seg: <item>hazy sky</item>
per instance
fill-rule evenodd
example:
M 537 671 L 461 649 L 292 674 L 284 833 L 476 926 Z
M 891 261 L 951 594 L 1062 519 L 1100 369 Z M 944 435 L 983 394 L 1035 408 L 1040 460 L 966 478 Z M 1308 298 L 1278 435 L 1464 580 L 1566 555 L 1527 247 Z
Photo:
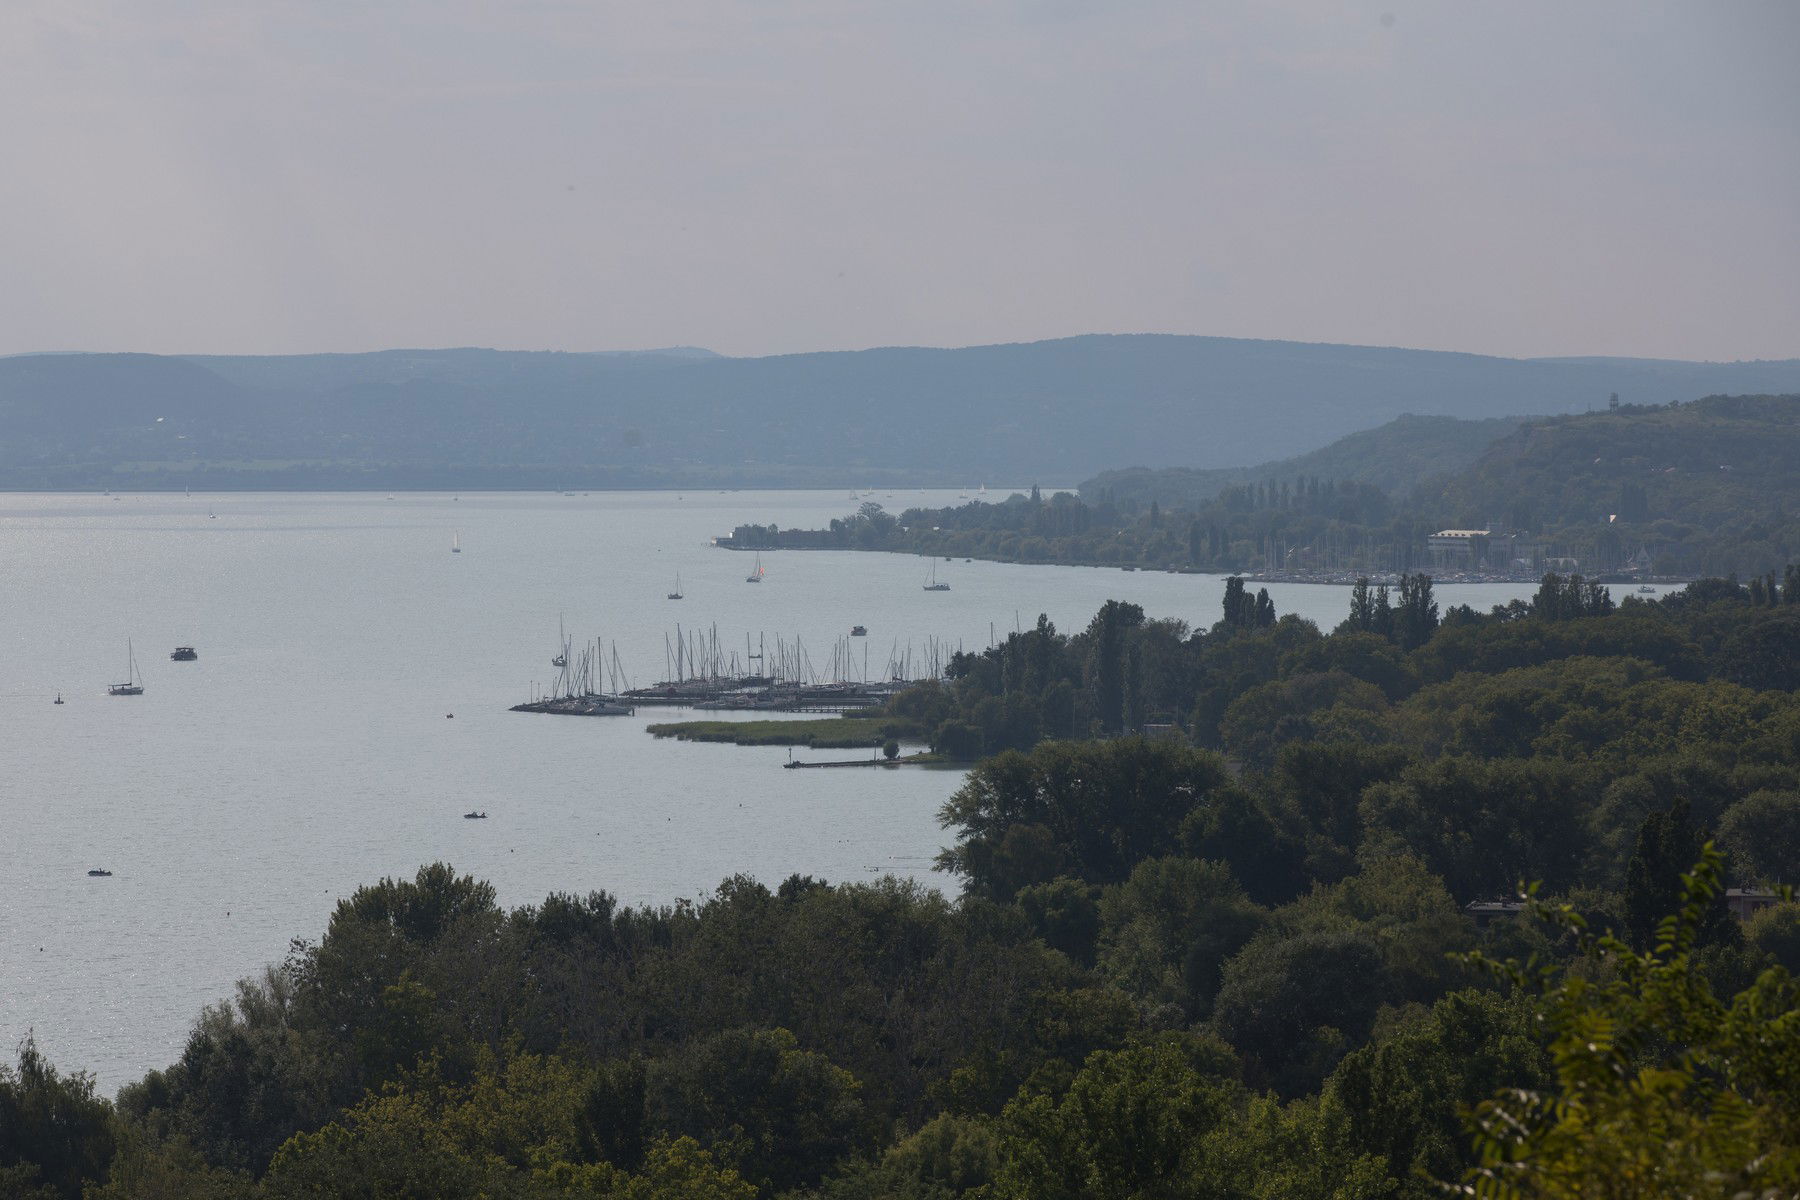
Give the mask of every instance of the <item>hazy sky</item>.
M 1800 3 L 1471 1 L 1221 5 L 1182 0 L 936 2 L 593 0 L 2 0 L 0 21 L 0 353 L 70 348 L 249 353 L 460 345 L 589 350 L 697 343 L 727 353 L 1029 340 L 1088 331 L 1159 331 L 1444 348 L 1512 355 L 1607 354 L 1728 359 L 1800 356 Z

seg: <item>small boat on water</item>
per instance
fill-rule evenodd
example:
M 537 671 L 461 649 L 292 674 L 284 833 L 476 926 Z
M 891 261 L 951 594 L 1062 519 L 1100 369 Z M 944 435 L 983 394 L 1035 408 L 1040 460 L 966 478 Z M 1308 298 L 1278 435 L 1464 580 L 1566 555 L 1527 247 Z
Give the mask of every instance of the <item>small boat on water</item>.
M 751 583 L 761 583 L 765 572 L 760 561 L 760 556 L 758 554 L 755 567 L 751 574 L 747 577 L 746 582 Z
M 459 532 L 455 532 L 453 536 L 451 551 L 453 553 L 461 553 L 460 538 Z
M 171 652 L 170 657 L 172 661 L 195 661 L 198 657 L 196 649 L 190 646 L 178 646 Z
M 946 592 L 952 589 L 947 582 L 938 582 L 936 568 L 936 562 L 934 558 L 931 579 L 922 589 L 928 592 Z
M 1647 585 L 1641 585 L 1636 589 L 1638 593 L 1649 594 L 1656 594 L 1657 590 L 1654 586 Z
M 471 811 L 464 814 L 464 819 L 487 819 L 488 815 L 483 811 Z
M 59 692 L 53 702 L 56 705 L 61 705 L 66 704 Z
M 87 871 L 87 875 L 91 877 L 111 877 L 113 873 L 109 870 L 96 868 Z
M 108 694 L 114 696 L 136 696 L 145 693 L 141 676 L 136 667 L 130 640 L 128 638 L 128 673 L 125 682 L 109 685 Z
M 851 627 L 850 636 L 855 637 L 863 637 L 867 635 L 867 631 L 865 626 L 858 624 Z
M 665 597 L 670 600 L 682 600 L 684 597 L 681 591 L 679 573 L 677 573 L 674 589 Z

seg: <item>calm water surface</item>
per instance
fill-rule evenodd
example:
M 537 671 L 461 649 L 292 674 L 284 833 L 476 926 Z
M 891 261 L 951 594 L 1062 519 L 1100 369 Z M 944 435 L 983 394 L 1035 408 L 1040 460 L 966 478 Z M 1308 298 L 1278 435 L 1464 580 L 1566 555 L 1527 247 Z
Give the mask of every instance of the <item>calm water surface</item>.
M 506 712 L 551 678 L 559 618 L 574 637 L 614 641 L 635 684 L 663 677 L 665 639 L 678 621 L 741 647 L 746 633 L 802 638 L 817 666 L 852 624 L 863 624 L 871 674 L 910 644 L 921 657 L 929 639 L 973 649 L 1044 611 L 1061 628 L 1078 629 L 1108 597 L 1204 625 L 1217 618 L 1221 578 L 964 562 L 937 564 L 951 592 L 925 593 L 926 561 L 906 556 L 811 552 L 765 553 L 763 584 L 745 585 L 749 559 L 707 545 L 740 522 L 814 527 L 855 507 L 841 492 L 311 495 L 0 495 L 0 1052 L 31 1031 L 59 1067 L 93 1071 L 106 1092 L 174 1059 L 199 1008 L 229 995 L 234 981 L 282 957 L 291 936 L 317 937 L 339 896 L 438 859 L 493 883 L 505 905 L 534 903 L 551 891 L 608 890 L 632 905 L 700 895 L 739 871 L 773 884 L 795 871 L 843 882 L 894 873 L 942 888 L 929 863 L 945 839 L 934 816 L 962 775 L 948 770 L 783 772 L 787 751 L 656 741 L 642 730 L 669 710 L 612 719 L 559 718 Z M 1275 584 L 1275 605 L 1330 626 L 1348 610 L 1346 588 Z M 1530 588 L 1487 585 L 1439 588 L 1440 603 L 1499 604 Z M 110 698 L 105 685 L 124 677 L 129 637 L 148 686 L 141 698 Z M 955 492 L 875 494 L 889 508 L 955 502 Z M 169 662 L 176 644 L 197 646 L 199 662 Z M 666 602 L 678 570 L 686 600 Z

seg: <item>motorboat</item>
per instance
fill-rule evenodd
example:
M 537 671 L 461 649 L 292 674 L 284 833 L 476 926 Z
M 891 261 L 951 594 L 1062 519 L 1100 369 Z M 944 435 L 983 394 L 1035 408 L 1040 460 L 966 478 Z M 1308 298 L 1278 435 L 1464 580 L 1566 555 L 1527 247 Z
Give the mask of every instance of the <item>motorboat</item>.
M 170 657 L 172 661 L 195 661 L 198 657 L 196 649 L 190 646 L 178 646 L 171 652 Z
M 96 868 L 87 871 L 87 875 L 91 877 L 111 877 L 113 873 L 109 870 Z
M 850 636 L 855 637 L 863 637 L 867 635 L 867 631 L 865 626 L 858 624 L 851 627 Z
M 464 819 L 487 819 L 488 815 L 485 811 L 471 811 L 463 814 Z

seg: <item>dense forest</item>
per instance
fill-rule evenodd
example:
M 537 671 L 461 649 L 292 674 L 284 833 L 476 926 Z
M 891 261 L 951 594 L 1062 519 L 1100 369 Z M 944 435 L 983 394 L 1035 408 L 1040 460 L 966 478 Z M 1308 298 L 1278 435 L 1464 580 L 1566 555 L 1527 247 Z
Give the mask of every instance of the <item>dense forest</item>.
M 1800 567 L 1746 584 L 1710 578 L 1658 602 L 1622 601 L 1577 577 L 1546 577 L 1535 598 L 1486 613 L 1438 607 L 1428 577 L 1358 589 L 1344 625 L 1323 632 L 1233 580 L 1217 623 L 1198 631 L 1114 601 L 1074 634 L 1040 621 L 893 702 L 947 746 L 982 758 L 942 809 L 953 898 L 910 883 L 730 879 L 697 901 L 634 910 L 599 891 L 503 910 L 491 888 L 440 863 L 362 888 L 337 906 L 325 933 L 200 1017 L 179 1060 L 105 1100 L 27 1045 L 0 1075 L 0 1196 L 119 1197 L 910 1198 L 1427 1198 L 1455 1180 L 1492 1196 L 1792 1195 L 1800 1172 L 1800 904 L 1776 902 L 1746 921 L 1728 913 L 1724 891 L 1792 880 L 1800 842 Z
M 1343 477 L 1306 474 L 1200 486 L 1201 473 L 1172 480 L 1167 472 L 1106 476 L 1081 494 L 1016 495 L 999 504 L 972 503 L 941 510 L 908 509 L 896 517 L 869 503 L 824 531 L 787 531 L 753 525 L 738 527 L 727 544 L 744 547 L 860 548 L 1023 561 L 1123 565 L 1154 569 L 1306 574 L 1400 573 L 1428 566 L 1531 578 L 1566 561 L 1594 576 L 1631 571 L 1673 578 L 1725 573 L 1761 574 L 1800 554 L 1800 515 L 1789 503 L 1800 487 L 1800 395 L 1715 397 L 1667 406 L 1622 405 L 1595 413 L 1529 420 L 1493 442 L 1469 467 L 1397 490 L 1370 481 L 1368 472 L 1345 469 L 1355 458 L 1340 447 L 1312 465 L 1339 463 Z M 1433 563 L 1429 535 L 1443 529 L 1492 530 L 1469 561 Z M 1418 467 L 1392 444 L 1406 429 L 1396 424 L 1356 443 L 1380 461 L 1394 462 L 1397 476 Z M 1186 494 L 1190 503 L 1165 505 L 1158 496 Z
M 1715 392 L 1800 391 L 1800 362 L 1693 363 L 1626 360 L 1532 361 L 1414 350 L 1162 335 L 1115 335 L 948 349 L 905 347 L 732 359 L 689 348 L 626 354 L 453 349 L 259 357 L 53 354 L 0 358 L 0 487 L 12 489 L 527 488 L 973 485 L 1035 478 L 1070 483 L 1119 465 L 1231 467 L 1293 455 L 1408 413 L 1479 419 L 1512 412 L 1577 412 L 1616 392 L 1649 404 Z

